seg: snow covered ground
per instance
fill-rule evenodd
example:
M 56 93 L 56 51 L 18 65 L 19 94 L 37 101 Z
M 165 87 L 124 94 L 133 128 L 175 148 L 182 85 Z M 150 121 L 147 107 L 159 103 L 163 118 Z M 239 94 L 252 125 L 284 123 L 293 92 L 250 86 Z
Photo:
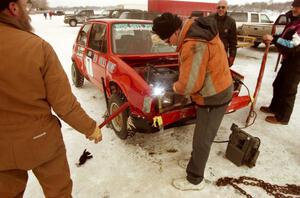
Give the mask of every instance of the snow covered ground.
M 83 136 L 65 124 L 62 129 L 73 181 L 73 196 L 77 198 L 138 198 L 142 197 L 149 198 L 183 198 L 202 197 L 225 198 L 243 197 L 231 187 L 217 187 L 214 183 L 218 178 L 226 176 L 232 177 L 247 176 L 256 177 L 275 184 L 283 185 L 287 183 L 300 184 L 300 130 L 300 98 L 298 95 L 291 121 L 288 126 L 272 125 L 264 121 L 265 115 L 257 110 L 258 116 L 254 125 L 245 131 L 261 139 L 260 155 L 254 168 L 236 166 L 224 157 L 227 144 L 213 144 L 206 171 L 207 186 L 200 192 L 184 192 L 176 190 L 171 184 L 173 178 L 185 176 L 185 170 L 178 166 L 177 161 L 190 156 L 194 125 L 187 126 L 166 130 L 162 133 L 148 134 L 137 133 L 133 138 L 123 141 L 118 138 L 111 129 L 103 128 L 103 141 L 96 145 L 90 142 Z M 40 15 L 32 16 L 32 22 L 36 33 L 47 41 L 54 47 L 71 82 L 70 72 L 72 48 L 79 27 L 73 28 L 63 23 L 63 17 L 54 17 L 50 20 L 46 20 Z M 251 48 L 239 49 L 235 64 L 233 68 L 245 76 L 245 81 L 253 94 L 264 50 L 264 44 L 257 49 Z M 72 85 L 73 91 L 88 114 L 100 123 L 106 108 L 103 94 L 90 83 L 85 81 L 84 88 L 78 89 Z M 277 52 L 273 46 L 269 54 L 264 78 L 257 106 L 269 104 L 272 94 L 272 83 L 276 75 L 274 69 L 277 57 Z M 240 127 L 244 125 L 249 109 L 245 108 L 232 114 L 226 115 L 215 140 L 225 140 L 229 138 L 231 124 L 236 122 Z M 25 198 L 35 198 L 44 197 L 38 181 L 31 173 L 25 194 Z M 76 164 L 85 147 L 93 154 L 94 158 L 78 169 Z M 242 186 L 246 191 L 256 197 L 269 197 L 262 189 Z

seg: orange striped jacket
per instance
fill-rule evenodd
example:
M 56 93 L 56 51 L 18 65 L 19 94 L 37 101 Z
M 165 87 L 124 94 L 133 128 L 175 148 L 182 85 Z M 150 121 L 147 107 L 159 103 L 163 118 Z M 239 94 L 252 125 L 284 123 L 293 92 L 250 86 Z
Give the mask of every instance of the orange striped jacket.
M 192 20 L 188 20 L 183 26 L 178 39 L 177 51 L 179 52 L 179 60 L 180 64 L 179 69 L 179 77 L 178 81 L 174 83 L 174 91 L 183 95 L 191 95 L 194 102 L 199 105 L 219 105 L 224 104 L 230 101 L 232 96 L 232 80 L 225 50 L 222 42 L 219 37 L 217 31 L 214 37 L 209 41 L 197 36 L 190 36 L 192 26 L 197 26 L 198 24 Z M 196 27 L 197 31 L 199 31 L 199 27 Z M 195 35 L 195 33 L 191 34 Z

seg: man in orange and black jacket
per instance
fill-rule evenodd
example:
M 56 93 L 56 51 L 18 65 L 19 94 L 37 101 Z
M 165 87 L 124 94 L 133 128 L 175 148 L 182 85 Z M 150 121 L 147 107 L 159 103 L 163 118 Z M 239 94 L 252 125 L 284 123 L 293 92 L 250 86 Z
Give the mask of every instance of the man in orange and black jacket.
M 165 13 L 153 20 L 153 32 L 157 34 L 164 41 L 172 45 L 177 45 L 177 50 L 179 53 L 179 60 L 180 64 L 178 81 L 174 83 L 173 88 L 174 92 L 183 95 L 190 95 L 197 106 L 197 118 L 193 141 L 193 150 L 186 170 L 187 174 L 187 178 L 174 179 L 173 186 L 181 190 L 199 190 L 203 188 L 204 182 L 204 172 L 207 160 L 209 156 L 210 148 L 218 130 L 228 105 L 232 98 L 232 90 L 233 92 L 232 79 L 228 65 L 227 56 L 224 47 L 218 33 L 217 25 L 213 18 L 203 17 L 188 20 L 183 24 L 179 17 L 170 13 Z

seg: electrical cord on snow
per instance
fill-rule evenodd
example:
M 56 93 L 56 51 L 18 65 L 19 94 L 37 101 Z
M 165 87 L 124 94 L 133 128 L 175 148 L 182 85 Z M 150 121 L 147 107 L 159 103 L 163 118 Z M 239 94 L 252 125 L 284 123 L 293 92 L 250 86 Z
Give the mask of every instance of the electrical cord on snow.
M 250 118 L 254 118 L 253 119 L 252 123 L 245 127 L 239 129 L 245 129 L 251 126 L 255 123 L 257 116 L 256 110 L 255 112 L 254 109 L 251 113 Z M 245 87 L 248 93 L 248 96 L 251 97 L 249 88 L 244 84 L 244 82 L 238 79 L 237 78 L 238 82 L 239 82 Z
M 241 129 L 245 129 L 251 126 L 255 123 L 257 117 L 257 113 L 254 111 L 252 111 L 250 116 L 251 118 L 254 117 L 253 122 L 249 125 L 247 127 L 239 128 Z M 248 96 L 251 97 L 250 91 L 248 87 L 244 84 L 244 82 L 238 79 L 236 79 L 237 81 L 243 85 L 246 89 L 248 93 Z M 229 141 L 230 140 L 227 140 L 223 141 L 213 141 L 213 143 L 221 144 L 222 143 L 228 143 Z

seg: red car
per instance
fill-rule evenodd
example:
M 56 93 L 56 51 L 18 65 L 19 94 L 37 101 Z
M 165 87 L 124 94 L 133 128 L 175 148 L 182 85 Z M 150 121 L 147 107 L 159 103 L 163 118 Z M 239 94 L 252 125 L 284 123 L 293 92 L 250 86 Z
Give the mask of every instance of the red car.
M 172 90 L 172 86 L 178 77 L 178 56 L 175 52 L 175 48 L 165 43 L 152 33 L 152 21 L 136 20 L 108 19 L 101 19 L 97 20 L 91 20 L 82 26 L 79 32 L 75 43 L 73 47 L 72 63 L 72 80 L 76 87 L 82 87 L 85 79 L 90 81 L 103 91 L 106 97 L 107 107 L 109 116 L 118 109 L 124 102 L 129 102 L 130 107 L 118 115 L 111 123 L 112 127 L 120 139 L 126 139 L 128 135 L 135 131 L 151 132 L 157 130 L 162 127 L 171 127 L 179 124 L 183 124 L 195 118 L 195 106 L 192 102 L 189 97 L 177 95 Z M 232 72 L 234 79 L 239 79 L 235 83 L 234 97 L 227 111 L 231 112 L 246 106 L 250 103 L 250 96 L 238 96 L 243 77 L 235 72 Z

